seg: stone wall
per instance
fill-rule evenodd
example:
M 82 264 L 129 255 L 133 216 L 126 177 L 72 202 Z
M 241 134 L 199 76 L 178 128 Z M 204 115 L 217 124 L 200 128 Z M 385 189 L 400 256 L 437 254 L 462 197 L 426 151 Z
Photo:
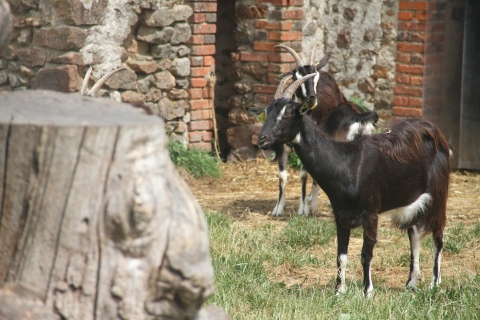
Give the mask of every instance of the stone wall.
M 126 102 L 142 101 L 155 112 L 163 116 L 172 132 L 173 138 L 209 149 L 211 136 L 211 112 L 198 117 L 198 110 L 202 109 L 197 103 L 193 87 L 197 86 L 196 77 L 208 73 L 213 62 L 202 57 L 208 53 L 199 51 L 194 41 L 197 34 L 210 34 L 216 32 L 202 30 L 203 24 L 194 18 L 198 18 L 197 12 L 207 10 L 199 3 L 170 0 L 135 0 L 131 1 L 113 0 L 84 1 L 76 0 L 44 0 L 40 1 L 20 0 L 9 0 L 15 22 L 10 44 L 0 61 L 0 90 L 47 89 L 66 92 L 78 91 L 83 77 L 90 64 L 94 66 L 92 78 L 97 79 L 108 72 L 121 66 L 127 67 L 127 71 L 121 72 L 106 82 L 105 87 L 114 99 Z M 207 72 L 198 68 L 199 61 L 208 68 Z M 195 137 L 194 131 L 200 131 L 200 140 Z M 207 124 L 197 120 L 204 118 L 210 120 Z M 214 44 L 214 37 L 208 41 Z

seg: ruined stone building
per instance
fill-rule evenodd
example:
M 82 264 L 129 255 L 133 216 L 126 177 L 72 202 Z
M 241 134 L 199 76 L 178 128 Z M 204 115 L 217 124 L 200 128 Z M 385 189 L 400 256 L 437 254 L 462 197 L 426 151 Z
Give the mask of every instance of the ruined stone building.
M 272 99 L 280 73 L 293 69 L 294 61 L 289 53 L 273 48 L 278 44 L 285 44 L 295 49 L 306 61 L 315 46 L 315 60 L 320 60 L 327 52 L 333 55 L 325 69 L 333 74 L 345 96 L 351 100 L 377 112 L 388 122 L 391 117 L 424 117 L 437 123 L 451 142 L 455 151 L 453 167 L 480 168 L 480 147 L 475 147 L 480 136 L 480 112 L 474 87 L 480 64 L 476 39 L 480 37 L 480 23 L 473 18 L 480 13 L 479 4 L 474 0 L 417 1 L 403 0 L 201 0 L 8 0 L 15 18 L 15 25 L 10 44 L 0 61 L 0 90 L 48 89 L 66 92 L 78 91 L 82 79 L 90 65 L 94 66 L 93 78 L 98 78 L 121 65 L 129 68 L 108 81 L 105 87 L 115 99 L 127 102 L 142 101 L 164 117 L 172 137 L 191 146 L 211 150 L 216 126 L 222 155 L 226 159 L 246 159 L 258 156 L 257 135 L 261 126 L 246 110 L 247 106 L 267 106 Z

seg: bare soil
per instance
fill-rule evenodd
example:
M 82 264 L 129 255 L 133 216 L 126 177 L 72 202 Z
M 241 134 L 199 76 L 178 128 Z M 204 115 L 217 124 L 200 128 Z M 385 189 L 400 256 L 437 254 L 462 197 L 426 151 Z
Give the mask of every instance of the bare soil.
M 185 177 L 194 194 L 205 211 L 216 211 L 230 215 L 238 222 L 238 226 L 248 228 L 271 222 L 277 227 L 282 227 L 290 217 L 297 214 L 299 204 L 300 184 L 297 171 L 290 168 L 286 190 L 286 201 L 285 216 L 277 218 L 270 216 L 278 198 L 278 167 L 263 158 L 239 163 L 222 163 L 223 177 L 219 179 L 204 178 L 196 179 Z M 447 211 L 448 219 L 446 233 L 455 225 L 462 223 L 467 227 L 480 222 L 480 172 L 456 171 L 451 173 L 451 181 Z M 311 282 L 327 284 L 332 281 L 335 273 L 334 268 L 326 269 L 317 268 L 297 270 L 287 266 L 270 270 L 273 278 L 288 285 L 297 284 L 307 285 Z M 442 264 L 442 276 L 452 276 L 461 272 L 474 274 L 480 272 L 480 245 L 467 247 L 458 254 L 444 252 Z M 402 288 L 408 276 L 408 266 L 392 265 L 375 266 L 375 257 L 372 265 L 374 277 L 383 279 L 384 285 Z M 400 255 L 409 253 L 409 246 L 407 236 L 403 234 L 403 238 L 379 238 L 374 255 L 390 254 Z M 326 195 L 322 191 L 319 200 L 319 211 L 313 219 L 321 219 L 334 220 Z M 359 237 L 351 239 L 349 249 L 350 259 L 358 259 L 363 241 Z M 432 258 L 421 266 L 425 282 L 430 280 Z M 350 277 L 361 282 L 362 272 L 358 262 L 350 272 Z M 405 250 L 390 252 L 388 243 L 401 241 Z M 386 218 L 381 218 L 379 228 L 391 228 L 390 223 Z M 331 254 L 336 254 L 336 243 L 325 250 Z M 421 255 L 431 256 L 431 252 L 422 252 Z M 319 255 L 326 253 L 318 251 Z

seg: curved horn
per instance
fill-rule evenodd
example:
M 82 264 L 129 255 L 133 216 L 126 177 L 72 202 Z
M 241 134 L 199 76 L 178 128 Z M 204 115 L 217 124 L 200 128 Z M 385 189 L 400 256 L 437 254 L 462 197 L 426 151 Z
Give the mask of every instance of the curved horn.
M 311 53 L 310 61 L 310 65 L 313 65 L 314 63 L 314 58 L 316 46 L 314 46 Z
M 86 93 L 87 88 L 90 76 L 93 68 L 90 66 L 86 73 L 86 74 L 83 80 L 80 92 L 81 95 L 85 95 Z
M 293 76 L 291 75 L 287 75 L 289 76 L 284 77 L 280 82 L 276 91 L 275 96 L 274 94 L 274 99 L 277 100 L 281 98 L 286 86 L 287 81 L 293 78 Z
M 291 99 L 293 95 L 300 85 L 301 85 L 309 79 L 314 77 L 318 74 L 316 73 L 311 73 L 313 74 L 308 74 L 308 75 L 302 78 L 297 80 L 288 87 L 283 94 L 282 98 Z
M 297 66 L 298 67 L 302 67 L 303 65 L 300 58 L 296 52 L 291 48 L 287 46 L 283 45 L 277 45 L 274 47 L 278 47 L 286 49 L 294 58 L 296 62 Z
M 97 93 L 106 81 L 115 74 L 121 71 L 127 70 L 127 68 L 123 67 L 118 69 L 117 69 L 110 72 L 97 81 L 94 85 L 90 90 L 87 95 L 90 96 L 96 96 Z

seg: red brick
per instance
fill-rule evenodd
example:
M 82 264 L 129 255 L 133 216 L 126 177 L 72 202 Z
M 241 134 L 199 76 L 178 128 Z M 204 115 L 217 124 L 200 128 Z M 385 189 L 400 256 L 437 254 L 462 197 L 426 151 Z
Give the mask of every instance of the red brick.
M 301 40 L 302 38 L 302 34 L 301 32 L 287 31 L 270 31 L 268 34 L 268 39 L 271 40 L 282 41 L 286 41 Z
M 396 85 L 394 91 L 395 94 L 404 95 L 418 96 L 422 96 L 423 92 L 423 89 L 419 87 L 415 87 L 400 85 Z
M 396 61 L 401 62 L 410 62 L 410 54 L 401 53 L 397 54 L 397 56 Z
M 268 73 L 267 76 L 267 83 L 274 84 L 278 84 L 279 82 L 279 80 L 277 80 L 278 74 L 274 73 Z
M 193 34 L 215 34 L 216 32 L 216 25 L 214 24 L 196 24 L 194 25 L 193 26 Z
M 427 36 L 423 33 L 412 33 L 411 36 L 411 42 L 420 42 L 424 43 Z
M 406 73 L 423 74 L 424 70 L 424 67 L 420 65 L 413 65 L 397 64 L 396 69 L 397 72 Z
M 202 112 L 202 119 L 205 120 L 211 120 L 213 118 L 213 114 L 211 109 L 205 109 L 201 110 Z
M 205 14 L 195 13 L 187 20 L 191 23 L 202 23 L 206 21 L 206 16 Z
M 189 99 L 199 99 L 203 97 L 202 88 L 190 88 L 189 87 L 188 92 Z
M 430 13 L 420 12 L 415 12 L 415 19 L 420 21 L 433 20 L 434 15 Z
M 210 130 L 212 129 L 212 121 L 210 120 L 201 120 L 199 121 L 190 121 L 188 124 L 188 130 L 191 131 Z
M 398 15 L 398 19 L 401 20 L 412 20 L 413 16 L 413 13 L 411 12 L 399 12 Z
M 241 52 L 240 57 L 240 61 L 251 61 L 264 62 L 268 61 L 269 55 L 265 53 L 257 53 Z
M 424 51 L 424 45 L 422 44 L 414 44 L 402 42 L 403 43 L 397 43 L 397 50 L 403 52 L 414 52 L 423 53 Z
M 413 64 L 424 64 L 424 56 L 420 54 L 412 54 L 410 59 L 410 63 Z
M 204 44 L 205 40 L 205 36 L 203 35 L 192 35 L 190 39 L 187 43 L 190 44 Z
M 275 50 L 274 47 L 279 44 L 277 43 L 257 41 L 255 42 L 254 43 L 254 49 L 258 51 L 273 51 Z
M 392 115 L 395 116 L 414 117 L 421 117 L 422 115 L 422 109 L 417 108 L 413 108 L 405 107 L 394 106 L 392 109 Z
M 205 87 L 207 85 L 207 81 L 203 78 L 191 78 L 190 81 L 191 87 Z
M 211 98 L 211 87 L 207 87 L 202 89 L 202 94 L 203 98 Z
M 426 29 L 426 24 L 422 22 L 398 22 L 398 30 L 402 30 L 421 31 L 425 31 Z
M 210 66 L 215 65 L 215 61 L 214 57 L 210 56 L 205 56 L 204 59 L 204 64 L 202 65 L 206 66 Z
M 271 72 L 282 73 L 287 72 L 293 69 L 290 65 L 291 64 L 281 63 L 277 64 L 275 63 L 271 63 L 273 64 L 269 64 L 268 71 Z
M 201 100 L 191 100 L 190 102 L 191 110 L 207 109 L 211 107 L 211 100 L 203 99 Z
M 192 67 L 191 70 L 191 76 L 194 77 L 201 77 L 206 75 L 210 73 L 211 72 L 211 68 L 209 67 Z
M 268 61 L 275 62 L 293 62 L 295 61 L 291 54 L 287 53 L 270 53 L 272 54 L 268 54 Z
M 303 0 L 256 0 L 256 4 L 266 3 L 270 3 L 275 6 L 303 6 Z
M 303 10 L 284 10 L 282 13 L 282 15 L 283 19 L 288 20 L 301 20 L 303 17 Z
M 272 94 L 260 94 L 258 93 L 254 95 L 254 102 L 262 103 L 265 104 L 269 104 L 273 99 L 274 95 Z
M 408 106 L 408 99 L 407 97 L 395 96 L 394 99 L 394 104 L 397 105 L 404 106 Z
M 193 8 L 194 12 L 217 12 L 217 4 L 215 3 L 196 2 L 195 2 L 193 5 Z
M 209 152 L 212 151 L 212 144 L 209 142 L 199 142 L 197 143 L 189 143 L 189 148 L 192 148 L 202 150 Z
M 215 54 L 215 45 L 193 45 L 195 46 L 191 46 L 191 51 L 192 55 L 211 55 Z
M 258 93 L 275 93 L 277 88 L 277 86 L 267 85 L 258 84 L 254 84 L 253 88 L 253 92 Z
M 202 141 L 203 132 L 201 131 L 195 131 L 193 132 L 189 132 L 188 135 L 189 138 L 189 142 L 198 142 Z
M 408 105 L 412 107 L 422 107 L 423 105 L 423 99 L 421 98 L 408 98 Z
M 202 133 L 202 140 L 206 142 L 211 141 L 213 137 L 213 133 L 211 131 L 207 131 Z
M 408 84 L 410 79 L 408 78 L 411 78 L 407 75 L 403 74 L 397 74 L 396 77 L 396 81 L 397 83 Z
M 408 82 L 412 85 L 416 85 L 421 86 L 423 85 L 423 77 L 421 76 L 410 76 L 410 82 Z
M 418 2 L 414 2 L 400 1 L 399 5 L 399 9 L 402 10 L 419 10 L 426 11 L 427 7 L 427 3 L 426 1 Z
M 280 21 L 282 22 L 275 21 L 275 22 L 263 20 L 256 20 L 255 23 L 255 27 L 258 29 L 280 30 L 283 30 L 288 31 L 292 29 L 293 23 L 290 21 Z

